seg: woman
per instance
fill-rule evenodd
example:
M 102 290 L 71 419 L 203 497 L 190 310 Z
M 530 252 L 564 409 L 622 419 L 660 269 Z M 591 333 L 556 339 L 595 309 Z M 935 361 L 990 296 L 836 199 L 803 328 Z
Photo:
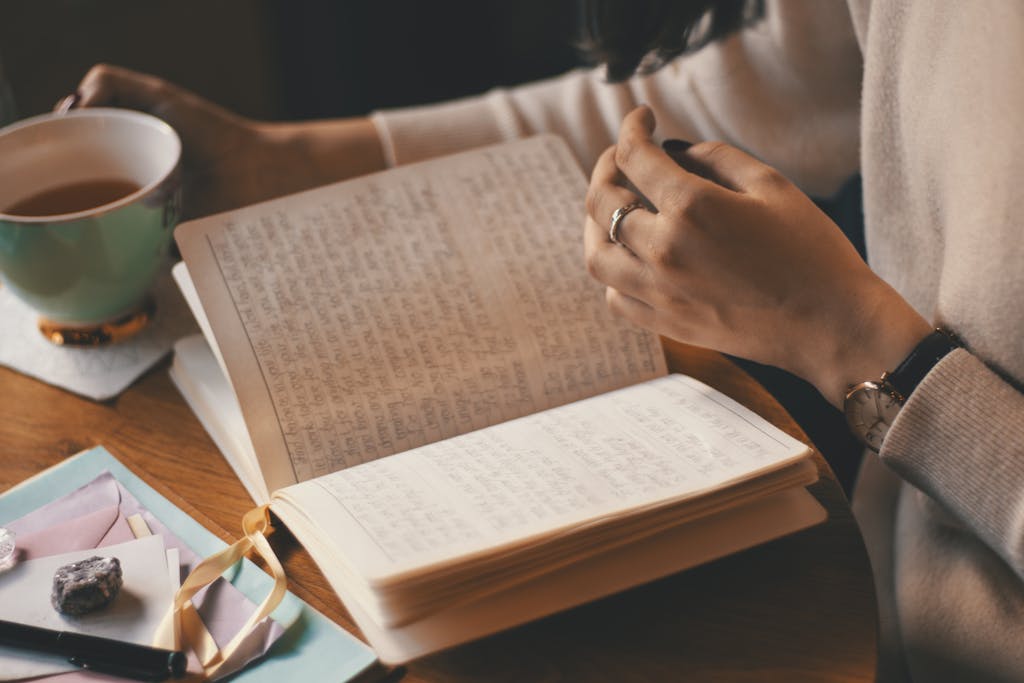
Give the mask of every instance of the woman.
M 382 113 L 363 119 L 297 124 L 262 124 L 242 119 L 155 79 L 103 66 L 90 72 L 80 88 L 82 105 L 112 102 L 151 110 L 175 124 L 184 135 L 191 181 L 190 213 L 205 213 L 395 164 L 539 131 L 563 135 L 592 174 L 585 231 L 588 267 L 606 285 L 609 306 L 631 320 L 676 338 L 788 369 L 809 381 L 833 404 L 848 411 L 862 439 L 881 450 L 865 459 L 853 503 L 870 551 L 882 613 L 881 678 L 888 680 L 1024 680 L 1024 396 L 1014 387 L 1024 381 L 1024 240 L 1020 239 L 1024 200 L 1016 181 L 1024 175 L 1024 149 L 1018 129 L 1024 89 L 1016 70 L 1024 60 L 1024 5 L 998 0 L 948 4 L 906 0 L 791 0 L 765 3 L 764 19 L 648 74 L 613 85 L 589 71 L 453 103 Z M 682 49 L 695 14 L 676 2 L 628 3 L 592 2 L 595 45 L 622 76 L 651 55 L 667 57 Z M 858 169 L 863 176 L 869 269 L 833 225 L 803 194 L 827 195 Z M 665 137 L 712 141 L 666 153 L 653 139 L 655 124 Z M 739 25 L 743 17 L 734 1 L 711 27 L 714 36 Z M 636 19 L 624 33 L 607 28 L 634 14 Z M 935 325 L 956 333 L 967 348 L 932 330 Z

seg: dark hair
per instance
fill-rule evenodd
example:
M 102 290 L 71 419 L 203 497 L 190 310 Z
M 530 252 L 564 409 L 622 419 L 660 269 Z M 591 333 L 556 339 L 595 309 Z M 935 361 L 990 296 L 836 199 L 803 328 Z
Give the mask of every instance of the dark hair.
M 695 50 L 738 30 L 762 17 L 764 13 L 763 0 L 583 0 L 580 48 L 592 62 L 606 64 L 608 81 L 621 81 L 637 73 L 649 73 L 659 68 L 679 54 Z

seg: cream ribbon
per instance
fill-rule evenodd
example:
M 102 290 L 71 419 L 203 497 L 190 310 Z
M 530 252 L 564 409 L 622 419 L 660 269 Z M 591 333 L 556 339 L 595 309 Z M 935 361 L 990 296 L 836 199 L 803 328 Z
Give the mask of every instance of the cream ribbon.
M 222 666 L 228 662 L 256 625 L 271 614 L 281 601 L 286 592 L 287 579 L 284 570 L 266 539 L 271 529 L 268 506 L 262 506 L 247 512 L 242 521 L 243 537 L 230 546 L 200 562 L 187 577 L 176 594 L 171 608 L 160 629 L 164 635 L 173 630 L 175 646 L 193 651 L 202 666 L 204 676 L 209 679 L 214 678 Z M 264 561 L 274 580 L 274 587 L 257 609 L 224 648 L 218 648 L 202 621 L 191 600 L 203 588 L 216 580 L 245 556 L 250 550 L 254 550 Z

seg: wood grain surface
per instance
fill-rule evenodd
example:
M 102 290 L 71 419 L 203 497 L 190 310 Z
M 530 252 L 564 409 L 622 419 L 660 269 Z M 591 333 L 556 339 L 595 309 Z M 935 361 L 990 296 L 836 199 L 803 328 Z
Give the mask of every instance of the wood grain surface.
M 873 681 L 877 636 L 875 596 L 867 556 L 843 493 L 822 457 L 815 455 L 823 479 L 811 489 L 830 514 L 825 524 L 628 592 L 424 659 L 394 671 L 374 670 L 369 677 L 412 682 L 710 681 Z M 102 444 L 154 488 L 186 510 L 226 542 L 236 539 L 242 515 L 252 506 L 251 500 L 168 378 L 166 362 L 153 369 L 115 400 L 98 404 L 0 367 L 0 491 L 78 451 Z M 719 354 L 665 342 L 670 367 L 711 384 L 803 441 L 807 437 L 761 386 Z M 359 634 L 345 610 L 305 552 L 283 527 L 274 532 L 272 543 L 285 565 L 292 590 L 350 631 Z

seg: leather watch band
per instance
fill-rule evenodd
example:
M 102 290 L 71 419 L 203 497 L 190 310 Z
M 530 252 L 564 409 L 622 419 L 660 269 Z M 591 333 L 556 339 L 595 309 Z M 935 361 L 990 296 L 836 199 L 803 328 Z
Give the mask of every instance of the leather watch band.
M 951 351 L 964 345 L 957 337 L 944 329 L 938 328 L 922 340 L 900 364 L 896 369 L 886 375 L 886 379 L 892 388 L 898 392 L 900 402 L 905 401 L 916 388 L 921 381 L 936 364 Z

